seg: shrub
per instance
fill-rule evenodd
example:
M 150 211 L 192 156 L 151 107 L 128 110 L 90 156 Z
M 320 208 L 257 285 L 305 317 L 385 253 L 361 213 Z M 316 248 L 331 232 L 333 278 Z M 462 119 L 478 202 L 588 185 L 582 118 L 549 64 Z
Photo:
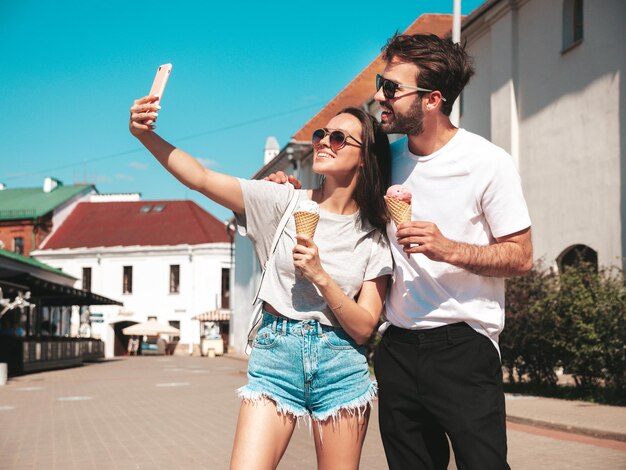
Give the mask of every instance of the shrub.
M 506 326 L 500 338 L 503 366 L 508 370 L 510 380 L 552 387 L 557 383 L 556 368 L 563 367 L 564 372 L 571 374 L 580 389 L 595 390 L 602 386 L 615 391 L 625 390 L 626 384 L 626 291 L 622 270 L 597 270 L 592 265 L 581 263 L 558 274 L 544 268 L 542 262 L 538 264 L 528 275 L 507 281 L 506 302 Z
M 554 335 L 559 322 L 553 307 L 554 300 L 553 296 L 555 279 L 554 274 L 543 267 L 543 263 L 539 262 L 527 275 L 506 281 L 506 326 L 500 337 L 500 345 L 503 365 L 508 371 L 510 380 L 521 382 L 527 380 L 535 384 L 555 385 L 558 378 L 554 370 L 559 360 L 552 345 L 555 341 Z

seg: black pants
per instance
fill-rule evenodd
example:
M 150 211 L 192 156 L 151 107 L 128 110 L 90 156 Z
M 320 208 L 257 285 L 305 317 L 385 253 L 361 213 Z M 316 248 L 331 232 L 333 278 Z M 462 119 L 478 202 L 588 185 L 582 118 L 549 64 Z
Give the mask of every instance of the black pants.
M 501 364 L 497 350 L 488 338 L 476 332 L 464 322 L 427 330 L 406 330 L 392 326 L 385 332 L 375 355 L 375 371 L 379 386 L 379 424 L 388 464 L 391 470 L 438 470 L 447 468 L 450 456 L 446 434 L 451 440 L 458 470 L 495 470 L 510 469 L 507 463 L 506 421 Z

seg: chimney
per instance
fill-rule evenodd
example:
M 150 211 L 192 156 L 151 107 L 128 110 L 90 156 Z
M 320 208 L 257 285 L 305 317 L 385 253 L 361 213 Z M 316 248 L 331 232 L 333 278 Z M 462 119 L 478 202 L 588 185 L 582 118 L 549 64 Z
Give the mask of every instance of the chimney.
M 51 192 L 57 187 L 62 185 L 62 182 L 54 178 L 50 177 L 46 177 L 44 180 L 43 186 L 43 190 L 46 194 Z
M 277 139 L 273 136 L 269 136 L 266 141 L 264 155 L 264 164 L 266 164 L 277 156 L 280 152 L 280 148 Z

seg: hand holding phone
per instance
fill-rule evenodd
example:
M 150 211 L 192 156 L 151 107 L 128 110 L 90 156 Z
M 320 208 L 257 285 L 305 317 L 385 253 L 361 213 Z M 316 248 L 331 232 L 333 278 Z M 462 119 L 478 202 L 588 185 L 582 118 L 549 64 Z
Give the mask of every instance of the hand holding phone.
M 156 96 L 161 99 L 166 85 L 172 69 L 172 64 L 163 64 L 158 67 L 149 95 Z

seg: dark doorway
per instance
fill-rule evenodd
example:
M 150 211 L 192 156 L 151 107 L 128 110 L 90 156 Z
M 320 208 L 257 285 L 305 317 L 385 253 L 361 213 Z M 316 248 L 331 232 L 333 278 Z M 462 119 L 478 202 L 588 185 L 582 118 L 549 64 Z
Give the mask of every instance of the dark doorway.
M 124 335 L 122 332 L 123 329 L 129 326 L 136 324 L 136 322 L 126 321 L 122 321 L 112 325 L 114 332 L 114 356 L 123 356 L 128 354 L 128 344 L 131 336 Z

